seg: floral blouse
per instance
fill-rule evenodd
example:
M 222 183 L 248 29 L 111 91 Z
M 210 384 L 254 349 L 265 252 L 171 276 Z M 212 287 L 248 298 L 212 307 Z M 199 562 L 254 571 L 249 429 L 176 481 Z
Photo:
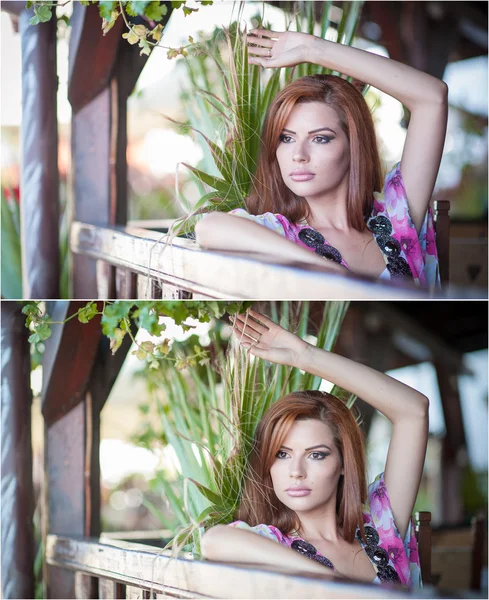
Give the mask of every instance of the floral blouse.
M 362 507 L 363 522 L 367 544 L 362 541 L 358 527 L 356 536 L 371 562 L 377 574 L 376 579 L 371 583 L 396 583 L 408 586 L 411 590 L 422 588 L 419 557 L 413 520 L 411 519 L 404 539 L 402 539 L 396 526 L 384 480 L 384 473 L 381 473 L 368 488 L 367 502 Z M 297 536 L 285 535 L 273 526 L 262 524 L 252 527 L 241 521 L 235 521 L 229 525 L 236 527 L 249 530 L 295 550 L 311 559 L 321 563 L 335 571 L 333 564 L 316 550 L 313 545 Z
M 400 256 L 407 261 L 415 283 L 432 291 L 439 286 L 439 276 L 437 252 L 432 211 L 429 207 L 419 233 L 417 232 L 409 212 L 407 197 L 400 169 L 398 162 L 386 176 L 382 193 L 374 192 L 374 203 L 372 213 L 370 218 L 382 216 L 387 218 L 393 227 L 391 235 L 400 245 Z M 249 219 L 262 225 L 311 251 L 315 250 L 302 242 L 299 236 L 301 230 L 309 227 L 306 222 L 290 223 L 284 215 L 267 212 L 261 215 L 252 215 L 243 209 L 234 209 L 231 214 Z M 381 275 L 381 279 L 392 277 L 387 269 Z M 342 259 L 340 263 L 348 269 L 347 263 Z

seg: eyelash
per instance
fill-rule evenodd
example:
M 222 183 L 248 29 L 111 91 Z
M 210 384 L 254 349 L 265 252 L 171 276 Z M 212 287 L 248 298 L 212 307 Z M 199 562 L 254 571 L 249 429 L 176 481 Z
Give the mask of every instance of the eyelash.
M 316 455 L 320 457 L 312 460 L 322 460 L 326 458 L 326 457 L 330 455 L 328 453 L 320 452 L 313 452 L 308 456 L 310 456 Z M 281 450 L 280 449 L 277 453 L 276 458 L 279 459 L 284 459 L 288 455 L 285 451 Z M 282 454 L 287 455 L 285 456 L 280 456 L 280 454 Z
M 334 139 L 333 137 L 323 136 L 315 136 L 312 140 L 318 139 L 325 140 L 319 143 L 323 144 L 326 144 L 330 142 Z M 288 144 L 293 138 L 290 136 L 285 134 L 281 134 L 279 140 L 280 138 L 280 142 Z M 286 141 L 287 138 L 290 141 Z

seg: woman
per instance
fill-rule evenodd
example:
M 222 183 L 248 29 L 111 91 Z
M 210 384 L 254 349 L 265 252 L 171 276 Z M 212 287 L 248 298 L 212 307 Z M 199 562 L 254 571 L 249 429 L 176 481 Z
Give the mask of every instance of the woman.
M 392 433 L 384 472 L 366 489 L 363 437 L 352 414 L 341 401 L 333 396 L 316 391 L 296 392 L 274 403 L 258 426 L 237 521 L 232 527 L 219 525 L 208 530 L 202 538 L 202 554 L 207 560 L 259 564 L 274 569 L 338 576 L 374 583 L 394 582 L 413 587 L 420 585 L 419 560 L 411 517 L 422 473 L 428 434 L 428 401 L 425 396 L 384 374 L 335 354 L 316 348 L 253 310 L 247 315 L 238 316 L 234 324 L 241 344 L 256 356 L 277 363 L 295 367 L 335 383 L 357 395 L 381 412 L 392 422 Z
M 308 62 L 332 69 L 367 83 L 398 99 L 412 113 L 401 161 L 385 178 L 383 189 L 373 123 L 367 104 L 358 90 L 340 77 L 319 75 L 301 78 L 285 87 L 271 103 L 264 126 L 261 151 L 251 197 L 247 201 L 248 212 L 238 209 L 229 214 L 213 212 L 196 225 L 196 239 L 202 246 L 213 249 L 262 252 L 281 260 L 306 262 L 324 266 L 325 259 L 340 272 L 348 270 L 375 278 L 413 280 L 416 284 L 433 289 L 439 282 L 437 258 L 432 216 L 428 208 L 440 164 L 447 123 L 447 87 L 444 82 L 408 66 L 374 54 L 299 32 L 275 32 L 258 28 L 248 35 L 249 63 L 268 68 L 289 67 Z

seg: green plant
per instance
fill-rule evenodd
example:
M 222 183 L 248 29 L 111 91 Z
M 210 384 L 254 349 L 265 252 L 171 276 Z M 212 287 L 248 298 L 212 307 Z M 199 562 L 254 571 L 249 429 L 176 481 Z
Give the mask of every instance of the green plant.
M 160 488 L 180 526 L 175 532 L 174 545 L 178 548 L 192 537 L 195 553 L 200 553 L 200 528 L 231 521 L 239 502 L 247 461 L 256 427 L 268 407 L 279 398 L 292 391 L 304 389 L 318 389 L 322 380 L 295 368 L 276 365 L 249 356 L 242 350 L 235 348 L 226 357 L 221 344 L 214 343 L 214 361 L 198 371 L 193 365 L 183 374 L 168 368 L 146 373 L 148 384 L 159 426 L 154 428 L 150 414 L 138 441 L 147 447 L 170 445 L 176 453 L 179 474 L 175 481 L 169 482 L 165 473 L 157 473 L 154 485 Z M 316 346 L 329 350 L 333 347 L 348 307 L 347 302 L 325 302 L 322 317 L 316 336 Z M 285 327 L 294 328 L 299 336 L 305 337 L 308 333 L 310 302 L 296 303 L 296 312 L 287 301 L 277 305 L 272 303 L 271 318 Z M 345 399 L 349 406 L 353 405 L 354 398 L 335 387 L 332 392 Z M 171 528 L 171 523 L 162 518 L 163 527 Z M 144 405 L 143 414 L 150 413 L 150 407 Z M 156 506 L 151 506 L 155 515 L 159 512 Z M 188 347 L 187 352 L 191 353 L 195 350 Z
M 184 164 L 192 173 L 203 195 L 193 208 L 191 215 L 176 221 L 175 232 L 187 232 L 193 228 L 201 213 L 217 210 L 228 211 L 237 208 L 245 208 L 245 198 L 249 195 L 253 176 L 256 169 L 263 123 L 268 108 L 273 99 L 284 85 L 298 77 L 320 73 L 332 73 L 332 71 L 313 64 L 302 64 L 294 68 L 275 69 L 271 75 L 255 65 L 249 65 L 245 31 L 239 27 L 242 9 L 240 5 L 237 20 L 226 30 L 216 30 L 211 38 L 195 45 L 185 63 L 188 70 L 190 86 L 182 95 L 188 122 L 183 124 L 185 131 L 192 130 L 199 134 L 198 138 L 205 154 L 202 168 Z M 336 28 L 336 42 L 351 45 L 363 2 L 342 2 L 342 16 Z M 313 2 L 306 2 L 303 9 L 296 10 L 295 23 L 298 31 L 314 32 L 316 23 Z M 325 1 L 319 23 L 319 34 L 324 38 L 332 23 L 330 18 L 332 3 Z M 189 205 L 184 197 L 180 194 L 181 203 Z M 259 24 L 265 26 L 258 17 Z
M 187 46 L 182 46 L 178 48 L 165 47 L 160 44 L 164 27 L 163 23 L 168 12 L 167 2 L 140 0 L 115 0 L 111 1 L 99 0 L 79 0 L 82 6 L 97 5 L 102 21 L 101 26 L 104 36 L 112 29 L 119 18 L 122 17 L 127 30 L 122 36 L 131 45 L 137 44 L 141 49 L 140 54 L 150 55 L 152 48 L 158 46 L 166 49 L 168 58 L 174 58 L 179 55 L 187 56 Z M 68 0 L 61 2 L 54 2 L 50 0 L 28 0 L 25 8 L 32 8 L 34 13 L 29 22 L 32 26 L 49 21 L 52 17 L 52 9 L 65 6 L 72 1 Z M 187 5 L 187 0 L 171 0 L 172 9 L 182 9 L 185 16 L 198 12 L 198 8 Z M 213 4 L 213 0 L 196 0 L 203 6 Z M 129 18 L 139 17 L 143 22 L 132 23 Z M 68 17 L 64 14 L 61 18 L 68 21 Z M 189 43 L 192 44 L 193 40 L 189 36 Z
M 22 288 L 22 257 L 20 200 L 14 190 L 7 188 L 2 188 L 1 193 L 1 294 L 4 299 L 19 299 L 23 297 Z M 65 202 L 60 217 L 59 242 L 60 268 L 60 298 L 69 298 L 69 225 Z
M 13 191 L 2 188 L 1 193 L 1 290 L 2 298 L 13 299 L 22 297 L 22 269 L 21 252 L 20 229 L 20 208 L 19 204 L 15 199 L 15 195 Z

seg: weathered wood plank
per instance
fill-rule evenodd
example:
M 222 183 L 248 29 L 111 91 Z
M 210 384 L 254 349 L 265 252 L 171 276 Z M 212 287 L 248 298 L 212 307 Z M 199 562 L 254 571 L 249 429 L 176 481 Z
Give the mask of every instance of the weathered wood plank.
M 99 578 L 98 582 L 99 592 L 99 598 L 102 599 L 113 600 L 117 600 L 126 598 L 126 586 L 111 580 Z
M 98 598 L 98 583 L 97 579 L 89 575 L 83 573 L 77 572 L 75 575 L 75 598 L 83 600 L 84 599 L 94 599 Z
M 259 566 L 225 565 L 170 557 L 168 552 L 157 551 L 147 546 L 125 542 L 112 542 L 69 538 L 50 535 L 47 540 L 46 559 L 50 565 L 71 569 L 110 579 L 157 594 L 164 594 L 179 598 L 201 597 L 226 598 L 322 598 L 412 598 L 411 594 L 399 586 L 379 586 L 317 578 L 260 570 Z M 447 597 L 429 587 L 416 594 L 418 598 Z
M 276 258 L 267 262 L 267 256 L 259 255 L 203 251 L 193 240 L 178 238 L 174 239 L 171 245 L 166 245 L 161 234 L 154 232 L 129 228 L 108 228 L 76 222 L 72 225 L 71 248 L 77 254 L 106 261 L 114 265 L 130 269 L 139 274 L 169 283 L 179 288 L 214 298 L 293 299 L 393 299 L 425 299 L 429 297 L 426 292 L 412 286 L 396 286 L 389 283 L 356 276 L 325 272 L 310 265 L 298 264 L 278 264 Z M 486 297 L 487 291 L 447 288 L 436 295 L 441 298 Z

